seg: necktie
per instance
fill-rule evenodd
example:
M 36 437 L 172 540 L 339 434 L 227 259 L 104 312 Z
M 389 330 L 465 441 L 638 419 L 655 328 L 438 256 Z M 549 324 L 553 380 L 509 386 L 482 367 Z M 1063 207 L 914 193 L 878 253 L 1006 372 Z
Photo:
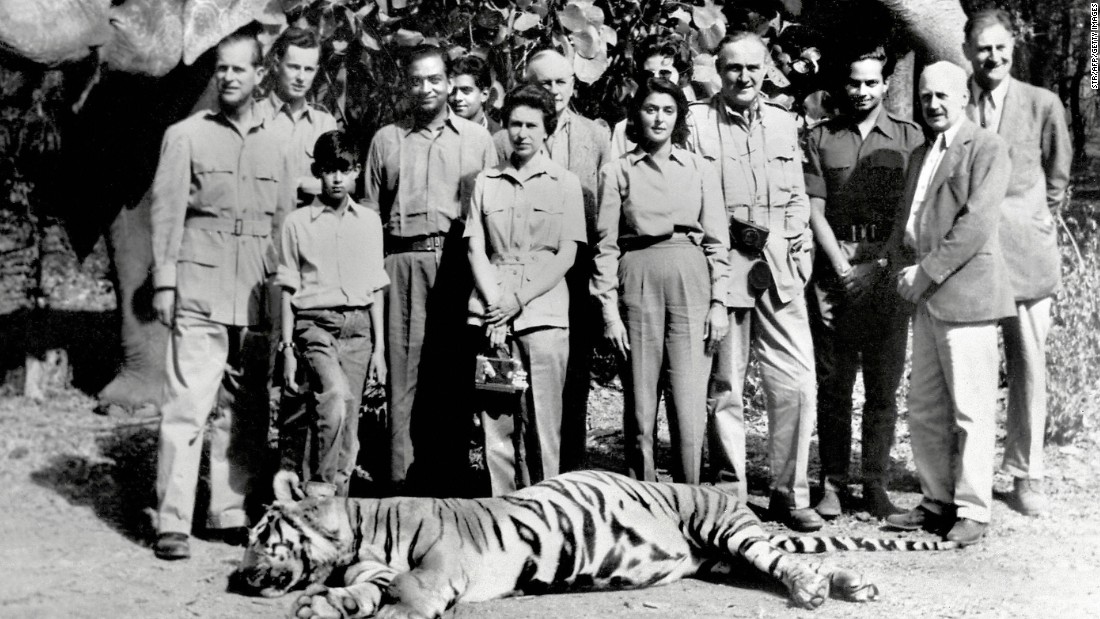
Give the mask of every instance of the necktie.
M 991 94 L 988 90 L 983 90 L 979 98 L 979 110 L 981 126 L 984 128 L 993 121 L 993 104 Z

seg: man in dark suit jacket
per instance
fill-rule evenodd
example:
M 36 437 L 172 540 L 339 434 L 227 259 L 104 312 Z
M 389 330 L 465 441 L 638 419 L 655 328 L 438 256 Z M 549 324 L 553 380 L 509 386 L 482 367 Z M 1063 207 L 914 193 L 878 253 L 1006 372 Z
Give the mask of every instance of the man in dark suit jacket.
M 918 90 L 924 118 L 936 139 L 914 152 L 908 174 L 905 196 L 890 244 L 893 261 L 905 265 L 905 254 L 916 260 L 898 273 L 898 294 L 914 304 L 912 375 L 908 402 L 913 454 L 924 497 L 920 505 L 907 513 L 888 517 L 887 522 L 897 528 L 943 530 L 952 525 L 945 538 L 965 545 L 978 541 L 986 531 L 990 517 L 999 362 L 996 321 L 1015 312 L 1006 266 L 998 240 L 998 226 L 1011 166 L 1006 145 L 999 137 L 967 120 L 965 113 L 968 97 L 965 71 L 949 62 L 938 62 L 923 69 Z
M 1054 217 L 1064 202 L 1072 156 L 1072 146 L 1062 104 L 1054 93 L 1019 81 L 1010 76 L 1014 45 L 1013 25 L 1010 16 L 1000 9 L 977 12 L 967 21 L 964 50 L 973 67 L 968 117 L 1006 140 L 1012 163 L 1012 174 L 1003 208 L 1000 234 L 1015 302 L 1015 314 L 1001 322 L 1005 346 L 1009 389 L 1003 469 L 1014 476 L 1014 508 L 1030 516 L 1046 511 L 1046 502 L 1039 485 L 1043 475 L 1043 445 L 1046 416 L 1046 340 L 1051 324 L 1050 314 L 1052 299 L 1060 284 L 1060 261 Z
M 595 223 L 598 210 L 597 199 L 598 172 L 602 166 L 610 161 L 610 132 L 605 124 L 588 119 L 570 110 L 575 81 L 572 65 L 559 52 L 547 49 L 536 53 L 528 61 L 526 81 L 544 88 L 554 96 L 558 120 L 556 130 L 547 138 L 546 151 L 552 160 L 577 175 L 581 183 L 584 203 L 588 245 L 579 249 L 574 268 L 566 275 L 571 297 L 570 312 L 570 356 L 563 399 L 562 439 L 560 464 L 562 473 L 585 468 L 586 424 L 587 399 L 589 388 L 590 355 L 593 341 L 600 336 L 601 330 L 593 327 L 602 324 L 599 311 L 590 301 L 588 287 L 593 269 L 591 249 L 596 241 Z M 511 154 L 512 147 L 505 128 L 493 136 L 500 159 L 505 161 Z

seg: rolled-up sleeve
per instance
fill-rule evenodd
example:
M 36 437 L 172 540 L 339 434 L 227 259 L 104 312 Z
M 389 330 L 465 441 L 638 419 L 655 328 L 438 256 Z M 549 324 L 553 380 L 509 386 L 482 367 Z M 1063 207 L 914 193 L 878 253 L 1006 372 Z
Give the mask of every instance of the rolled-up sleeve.
M 818 148 L 821 137 L 821 130 L 815 127 L 811 132 L 806 141 L 805 160 L 803 166 L 806 195 L 811 198 L 818 198 L 823 200 L 827 199 L 827 188 L 822 167 Z
M 622 197 L 620 189 L 621 160 L 617 160 L 600 169 L 598 187 L 599 205 L 596 226 L 596 252 L 594 262 L 594 270 L 591 283 L 591 293 L 600 303 L 605 324 L 620 320 L 618 305 L 618 267 L 620 252 L 618 241 L 622 206 Z
M 175 125 L 166 130 L 153 183 L 151 209 L 153 264 L 153 284 L 156 289 L 176 288 L 177 266 L 191 187 L 191 152 L 189 138 L 179 125 Z

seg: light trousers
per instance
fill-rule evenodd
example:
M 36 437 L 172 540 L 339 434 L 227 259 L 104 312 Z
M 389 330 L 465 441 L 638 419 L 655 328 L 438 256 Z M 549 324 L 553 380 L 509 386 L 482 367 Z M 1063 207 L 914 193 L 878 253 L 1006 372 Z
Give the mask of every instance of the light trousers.
M 643 249 L 623 253 L 619 266 L 621 311 L 631 347 L 623 373 L 625 456 L 628 475 L 639 480 L 657 481 L 654 451 L 655 428 L 661 389 L 667 382 L 671 397 L 665 402 L 673 451 L 671 474 L 673 482 L 699 484 L 706 423 L 706 383 L 711 361 L 705 350 L 704 331 L 711 295 L 709 270 L 702 249 L 686 239 L 666 241 Z
M 816 415 L 816 384 L 811 333 L 809 327 L 805 297 L 799 293 L 788 303 L 781 303 L 773 287 L 763 293 L 753 308 L 732 308 L 730 314 L 730 332 L 720 345 L 713 361 L 708 391 L 710 469 L 715 485 L 736 492 L 740 504 L 744 505 L 747 499 L 746 454 L 743 391 L 751 350 L 759 361 L 769 425 L 768 444 L 772 493 L 782 495 L 793 510 L 810 507 L 808 473 L 810 446 Z
M 934 318 L 922 302 L 914 316 L 911 384 L 908 398 L 910 431 L 914 459 L 923 494 L 922 506 L 935 514 L 944 514 L 944 507 L 954 505 L 957 517 L 988 523 L 990 519 L 994 459 L 995 419 L 999 373 L 996 321 L 968 323 L 949 323 Z
M 188 314 L 178 314 L 167 349 L 167 375 L 165 401 L 162 406 L 157 469 L 158 531 L 190 534 L 206 424 L 212 413 L 209 465 L 210 500 L 206 524 L 211 529 L 248 526 L 244 502 L 263 463 L 268 428 L 267 367 L 269 352 L 269 334 L 213 322 Z
M 1016 303 L 1017 316 L 1001 320 L 1009 387 L 1003 468 L 1014 477 L 1041 479 L 1044 471 L 1043 452 L 1047 405 L 1046 341 L 1051 327 L 1051 297 L 1036 300 L 1022 301 Z

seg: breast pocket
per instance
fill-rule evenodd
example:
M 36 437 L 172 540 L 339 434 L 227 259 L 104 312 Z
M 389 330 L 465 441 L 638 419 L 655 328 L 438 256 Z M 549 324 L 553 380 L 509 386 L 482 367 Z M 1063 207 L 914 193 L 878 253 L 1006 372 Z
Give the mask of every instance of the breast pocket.
M 193 161 L 194 174 L 199 185 L 199 200 L 194 201 L 194 209 L 213 215 L 220 215 L 222 209 L 232 209 L 236 198 L 237 176 L 237 169 L 235 163 L 229 157 L 219 156 L 206 159 Z
M 274 213 L 278 200 L 278 187 L 281 174 L 282 164 L 275 156 L 263 156 L 257 158 L 252 167 L 253 184 L 256 194 L 256 207 L 261 211 L 268 214 Z M 248 182 L 247 175 L 242 175 L 242 182 Z
M 767 143 L 765 150 L 767 158 L 767 168 L 766 172 L 772 195 L 773 202 L 776 201 L 776 194 L 779 193 L 784 195 L 791 192 L 794 185 L 793 174 L 797 164 L 801 174 L 800 162 L 796 158 L 798 154 L 797 146 L 793 141 L 783 140 L 772 140 Z M 786 202 L 786 197 L 780 197 L 779 201 Z
M 558 248 L 560 241 L 563 214 L 564 210 L 560 202 L 550 204 L 534 204 L 532 211 L 530 226 L 531 241 L 530 245 L 533 250 L 541 247 Z

